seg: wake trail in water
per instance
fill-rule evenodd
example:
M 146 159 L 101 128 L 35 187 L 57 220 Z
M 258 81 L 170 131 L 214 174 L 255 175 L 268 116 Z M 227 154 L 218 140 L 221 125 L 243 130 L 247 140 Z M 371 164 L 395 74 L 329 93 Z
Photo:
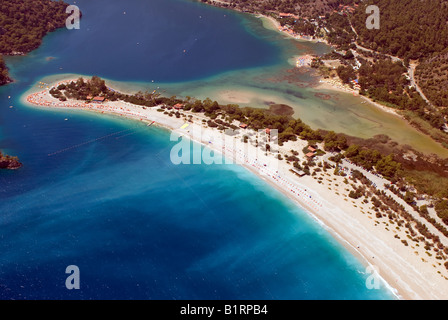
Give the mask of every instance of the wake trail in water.
M 116 139 L 126 136 L 136 133 L 135 128 L 137 127 L 133 127 L 128 129 L 119 131 L 103 136 L 84 142 L 65 148 L 52 153 L 48 154 L 48 157 L 55 156 L 55 155 L 70 151 L 87 145 L 95 142 L 99 141 L 125 133 L 134 130 L 134 131 L 118 137 Z

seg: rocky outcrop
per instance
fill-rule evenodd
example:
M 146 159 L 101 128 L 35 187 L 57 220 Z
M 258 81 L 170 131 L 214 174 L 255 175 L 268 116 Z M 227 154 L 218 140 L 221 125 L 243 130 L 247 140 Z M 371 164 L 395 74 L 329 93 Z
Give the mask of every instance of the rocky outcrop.
M 19 161 L 17 157 L 3 156 L 2 156 L 0 152 L 0 169 L 19 169 L 22 165 Z

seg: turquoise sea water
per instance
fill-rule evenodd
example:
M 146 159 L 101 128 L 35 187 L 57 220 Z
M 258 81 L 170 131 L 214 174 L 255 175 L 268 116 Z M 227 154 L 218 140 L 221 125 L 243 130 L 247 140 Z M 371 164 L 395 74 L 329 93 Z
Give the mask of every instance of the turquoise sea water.
M 261 23 L 253 18 L 186 0 L 165 0 L 97 1 L 77 0 L 84 15 L 79 31 L 60 30 L 46 37 L 42 47 L 25 57 L 11 57 L 7 61 L 17 82 L 0 89 L 0 144 L 3 150 L 18 156 L 25 165 L 19 171 L 0 171 L 0 299 L 389 299 L 393 297 L 387 289 L 367 290 L 365 267 L 304 211 L 241 166 L 174 166 L 168 158 L 174 142 L 170 142 L 168 131 L 112 116 L 100 116 L 84 112 L 34 109 L 21 105 L 19 97 L 44 76 L 60 73 L 96 74 L 114 80 L 154 83 L 163 82 L 179 88 L 190 82 L 231 72 L 243 74 L 276 67 L 293 46 L 273 41 L 278 36 L 262 28 Z M 81 273 L 81 290 L 67 290 L 65 268 L 77 264 Z

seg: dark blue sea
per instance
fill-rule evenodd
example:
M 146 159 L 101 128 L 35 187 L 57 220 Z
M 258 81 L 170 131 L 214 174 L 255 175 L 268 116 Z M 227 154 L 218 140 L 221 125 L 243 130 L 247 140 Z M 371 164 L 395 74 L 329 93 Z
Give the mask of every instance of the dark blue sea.
M 70 73 L 96 75 L 118 81 L 180 83 L 217 76 L 227 72 L 244 72 L 277 65 L 286 49 L 271 39 L 276 36 L 253 17 L 187 0 L 76 0 L 83 14 L 80 30 L 61 29 L 47 36 L 41 47 L 24 57 L 8 57 L 7 63 L 16 82 L 0 88 L 0 150 L 19 157 L 24 166 L 18 171 L 0 171 L 0 299 L 390 299 L 394 296 L 383 286 L 381 290 L 367 290 L 365 266 L 303 210 L 247 170 L 236 165 L 172 165 L 169 156 L 173 145 L 166 130 L 111 116 L 102 116 L 80 111 L 34 109 L 21 104 L 20 96 L 47 75 Z M 80 289 L 68 290 L 65 285 L 68 265 L 76 265 L 80 271 Z

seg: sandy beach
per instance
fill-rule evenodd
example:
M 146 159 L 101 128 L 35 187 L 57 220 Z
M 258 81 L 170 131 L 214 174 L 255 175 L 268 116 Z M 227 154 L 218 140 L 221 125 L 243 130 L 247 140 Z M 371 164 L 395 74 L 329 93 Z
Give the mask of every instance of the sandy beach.
M 395 225 L 385 218 L 377 219 L 370 203 L 363 203 L 361 198 L 356 200 L 348 197 L 349 185 L 344 182 L 344 177 L 333 174 L 333 169 L 317 172 L 313 175 L 300 177 L 291 171 L 292 165 L 285 160 L 292 150 L 300 151 L 308 145 L 307 141 L 289 141 L 277 149 L 283 160 L 278 160 L 276 153 L 267 152 L 256 145 L 255 140 L 262 141 L 267 138 L 249 129 L 241 129 L 231 134 L 226 134 L 216 129 L 208 127 L 202 120 L 208 119 L 204 115 L 181 110 L 179 118 L 157 111 L 158 107 L 144 108 L 124 102 L 87 103 L 73 100 L 62 102 L 49 95 L 49 89 L 58 83 L 44 86 L 36 86 L 21 98 L 27 105 L 40 108 L 66 110 L 68 116 L 72 110 L 86 110 L 101 114 L 111 114 L 164 127 L 181 136 L 185 136 L 206 146 L 218 154 L 222 154 L 233 162 L 243 166 L 278 190 L 305 210 L 367 266 L 374 266 L 383 280 L 381 286 L 391 287 L 399 299 L 446 299 L 448 295 L 448 272 L 442 261 L 435 259 L 435 254 L 429 255 L 424 246 L 409 241 L 411 245 L 404 245 L 400 239 L 407 239 L 407 231 Z M 315 162 L 326 160 L 331 154 L 326 154 Z M 351 165 L 347 163 L 340 169 L 349 171 Z M 243 140 L 244 134 L 249 137 L 247 144 Z M 442 242 L 448 244 L 447 240 L 441 238 Z M 302 154 L 301 161 L 306 160 Z M 58 82 L 66 82 L 67 78 Z
M 275 30 L 276 30 L 286 36 L 294 39 L 299 40 L 314 42 L 322 42 L 328 44 L 328 40 L 321 38 L 317 38 L 313 39 L 309 36 L 303 36 L 296 34 L 291 30 L 283 27 L 281 26 L 280 22 L 273 17 L 265 15 L 259 14 L 254 15 L 258 18 L 262 19 L 264 27 L 268 29 Z

